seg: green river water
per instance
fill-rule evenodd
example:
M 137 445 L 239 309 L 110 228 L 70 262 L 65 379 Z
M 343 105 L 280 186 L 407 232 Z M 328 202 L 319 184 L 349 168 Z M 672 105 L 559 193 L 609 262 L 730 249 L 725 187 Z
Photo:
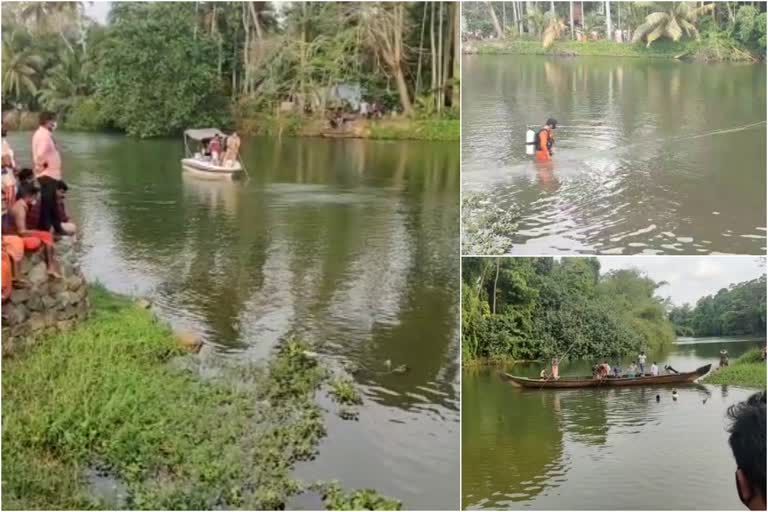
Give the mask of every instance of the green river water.
M 558 390 L 522 390 L 499 379 L 498 371 L 531 377 L 537 376 L 542 366 L 536 363 L 462 372 L 462 500 L 464 508 L 558 510 L 743 510 L 734 486 L 735 465 L 727 440 L 726 407 L 747 398 L 755 389 L 718 385 L 690 385 Z M 727 348 L 732 359 L 756 346 L 762 346 L 766 340 L 708 339 L 682 339 L 665 353 L 649 354 L 649 360 L 687 372 L 711 362 L 716 368 L 721 348 Z M 578 361 L 561 366 L 561 375 L 590 375 L 590 362 Z M 679 400 L 672 401 L 672 389 L 678 389 Z
M 405 508 L 456 508 L 459 500 L 458 219 L 459 153 L 456 144 L 351 140 L 244 138 L 243 157 L 252 178 L 246 182 L 204 182 L 182 173 L 179 161 L 183 154 L 182 140 L 135 140 L 121 136 L 56 132 L 55 136 L 64 160 L 64 178 L 70 185 L 69 210 L 82 231 L 82 260 L 86 277 L 118 292 L 150 297 L 160 315 L 173 325 L 200 333 L 219 357 L 264 361 L 279 341 L 295 333 L 313 341 L 329 365 L 341 367 L 350 362 L 364 370 L 354 376 L 365 397 L 358 421 L 342 421 L 327 407 L 328 436 L 321 442 L 319 458 L 296 468 L 297 475 L 307 481 L 338 479 L 345 488 L 367 487 L 402 500 Z M 31 133 L 12 133 L 9 138 L 21 165 L 28 165 Z M 410 368 L 407 374 L 388 374 L 386 361 Z M 316 508 L 318 502 L 299 499 L 290 506 Z M 317 396 L 327 406 L 326 396 Z
M 575 59 L 517 55 L 495 56 L 467 55 L 463 61 L 462 157 L 463 237 L 465 254 L 708 254 L 713 253 L 764 254 L 766 245 L 766 64 L 708 64 L 633 58 L 580 57 Z M 552 164 L 537 165 L 525 152 L 525 125 L 541 126 L 550 115 L 559 121 Z

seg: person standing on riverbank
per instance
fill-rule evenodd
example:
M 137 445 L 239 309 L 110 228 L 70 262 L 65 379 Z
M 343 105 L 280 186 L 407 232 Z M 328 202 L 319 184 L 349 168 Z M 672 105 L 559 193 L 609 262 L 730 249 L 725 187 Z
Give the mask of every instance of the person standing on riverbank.
M 39 121 L 39 126 L 32 138 L 32 147 L 34 171 L 40 186 L 40 214 L 39 229 L 46 231 L 53 229 L 58 236 L 64 234 L 58 213 L 57 202 L 58 183 L 62 178 L 62 170 L 61 157 L 52 135 L 57 126 L 56 117 L 52 112 L 45 111 L 40 114 Z
M 737 466 L 735 477 L 737 490 L 741 502 L 750 510 L 766 510 L 766 392 L 762 391 L 754 394 L 745 401 L 729 407 L 727 415 L 732 422 L 729 430 L 730 434 L 729 441 Z

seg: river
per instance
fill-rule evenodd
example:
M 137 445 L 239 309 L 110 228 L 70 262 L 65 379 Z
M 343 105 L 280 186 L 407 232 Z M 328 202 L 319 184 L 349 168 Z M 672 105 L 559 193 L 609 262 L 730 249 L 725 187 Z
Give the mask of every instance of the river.
M 564 510 L 743 510 L 734 485 L 735 464 L 727 440 L 725 412 L 728 406 L 745 399 L 757 390 L 723 385 L 700 385 L 558 390 L 521 390 L 498 378 L 500 368 L 465 371 L 462 380 L 462 476 L 464 508 Z M 732 360 L 753 347 L 764 345 L 765 339 L 682 339 L 664 354 L 649 354 L 648 364 L 656 360 L 661 367 L 667 364 L 682 372 L 710 363 L 717 367 L 720 349 L 726 347 Z M 590 375 L 590 363 L 585 360 L 562 366 L 561 375 Z M 530 364 L 506 368 L 512 374 L 535 377 L 542 365 Z M 672 389 L 678 389 L 679 400 L 672 401 Z
M 244 138 L 243 157 L 252 178 L 246 182 L 203 182 L 182 173 L 179 161 L 184 150 L 181 140 L 134 140 L 120 135 L 56 133 L 64 163 L 64 177 L 70 186 L 69 208 L 82 233 L 82 260 L 86 277 L 116 292 L 149 297 L 161 316 L 176 326 L 200 333 L 220 357 L 263 362 L 279 341 L 295 333 L 311 340 L 329 364 L 339 369 L 349 362 L 364 370 L 354 375 L 365 398 L 357 421 L 339 420 L 325 396 L 317 397 L 327 408 L 328 435 L 322 442 L 318 459 L 297 466 L 297 475 L 307 481 L 338 479 L 345 488 L 367 487 L 402 500 L 406 509 L 458 507 L 459 411 L 458 214 L 459 152 L 456 144 L 351 140 Z M 9 138 L 21 164 L 29 164 L 30 133 L 12 133 Z M 406 364 L 407 374 L 388 373 L 387 359 L 393 367 Z M 293 506 L 316 507 L 299 499 Z
M 649 59 L 593 57 L 565 58 L 514 55 L 504 56 L 466 55 L 463 60 L 462 183 L 465 254 L 707 254 L 712 253 L 765 254 L 766 242 L 766 64 L 708 64 Z M 549 116 L 559 120 L 552 163 L 536 164 L 525 153 L 525 126 L 541 126 Z

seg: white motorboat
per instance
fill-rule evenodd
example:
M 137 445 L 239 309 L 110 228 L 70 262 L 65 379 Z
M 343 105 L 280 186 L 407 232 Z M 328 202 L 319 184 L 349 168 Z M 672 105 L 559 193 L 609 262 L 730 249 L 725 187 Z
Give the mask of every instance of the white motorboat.
M 217 128 L 202 128 L 200 129 L 189 129 L 184 132 L 184 138 L 186 157 L 181 160 L 183 170 L 198 177 L 209 179 L 231 179 L 240 177 L 246 173 L 245 168 L 239 156 L 237 161 L 218 162 L 214 162 L 210 156 L 206 156 L 199 152 L 194 152 L 190 149 L 188 141 L 191 140 L 206 144 L 217 135 L 221 136 L 222 141 L 226 139 L 226 135 Z

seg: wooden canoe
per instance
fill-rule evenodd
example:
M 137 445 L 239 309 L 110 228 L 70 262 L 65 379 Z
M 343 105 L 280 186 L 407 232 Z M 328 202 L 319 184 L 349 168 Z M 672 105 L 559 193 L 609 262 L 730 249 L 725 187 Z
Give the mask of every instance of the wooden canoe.
M 647 375 L 635 377 L 620 376 L 616 377 L 611 376 L 605 379 L 601 380 L 590 377 L 562 377 L 557 380 L 532 379 L 516 376 L 506 373 L 501 374 L 502 378 L 519 387 L 534 389 L 603 387 L 630 386 L 642 386 L 691 383 L 709 372 L 712 364 L 708 364 L 699 368 L 692 372 L 654 376 Z

